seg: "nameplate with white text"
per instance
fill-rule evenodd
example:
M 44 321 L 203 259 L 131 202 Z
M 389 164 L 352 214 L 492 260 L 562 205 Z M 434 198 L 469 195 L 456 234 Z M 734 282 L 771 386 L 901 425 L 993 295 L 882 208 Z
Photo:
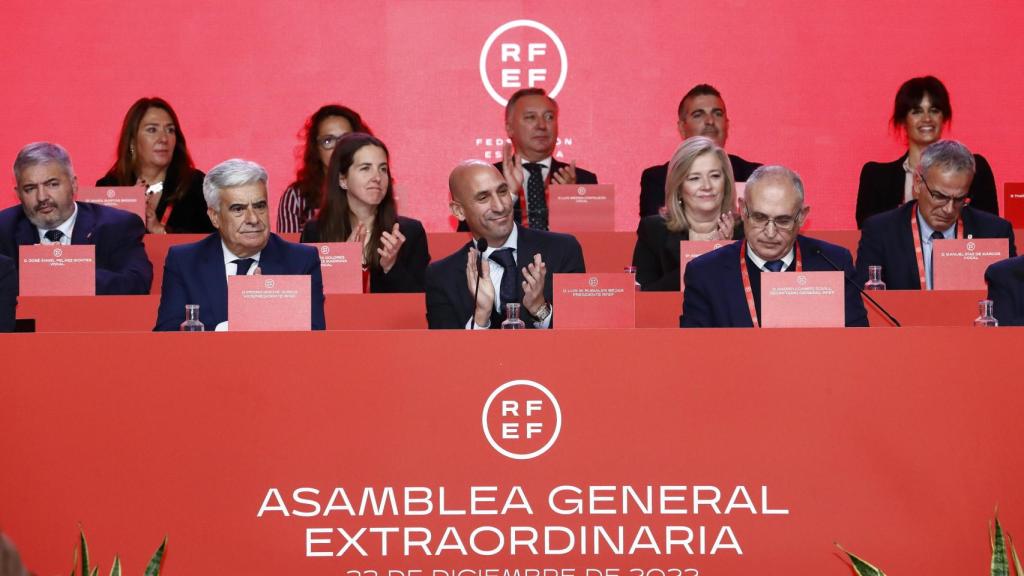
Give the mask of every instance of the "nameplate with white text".
M 553 279 L 553 304 L 555 316 L 554 326 L 560 329 L 619 328 L 635 328 L 635 297 L 636 291 L 634 274 L 625 273 L 599 273 L 597 274 L 554 274 Z
M 228 315 L 230 331 L 307 331 L 311 329 L 311 277 L 307 275 L 258 275 L 242 276 L 233 275 L 228 277 Z
M 832 271 L 815 272 L 761 272 L 761 326 L 768 328 L 826 327 L 845 327 L 844 281 L 842 272 Z
M 145 190 L 144 186 L 120 186 L 94 187 L 80 186 L 76 195 L 76 200 L 99 204 L 124 210 L 136 214 L 144 221 L 146 207 Z
M 95 245 L 84 245 L 39 244 L 19 246 L 19 287 L 21 296 L 72 296 L 95 295 Z
M 364 287 L 362 266 L 363 244 L 359 242 L 333 242 L 331 243 L 316 243 L 310 244 L 318 250 L 325 294 L 356 294 L 364 292 Z
M 933 268 L 933 288 L 937 290 L 982 290 L 987 289 L 983 274 L 988 266 L 1009 256 L 1009 240 L 1004 238 L 979 238 L 975 239 L 962 239 L 934 240 L 932 254 Z
M 585 185 L 579 184 L 563 185 L 551 184 L 547 188 L 549 211 L 549 229 L 553 231 L 566 232 L 615 231 L 615 194 L 613 185 Z

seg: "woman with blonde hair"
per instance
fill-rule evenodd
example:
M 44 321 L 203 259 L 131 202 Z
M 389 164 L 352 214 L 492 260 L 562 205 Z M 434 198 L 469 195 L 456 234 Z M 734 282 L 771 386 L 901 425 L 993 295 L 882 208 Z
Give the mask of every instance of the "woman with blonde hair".
M 680 256 L 679 241 L 684 240 L 720 240 L 729 241 L 742 237 L 742 227 L 733 212 L 736 195 L 734 178 L 727 153 L 708 138 L 697 135 L 682 142 L 674 154 L 669 164 L 666 186 L 666 201 L 663 213 L 642 218 L 637 230 L 637 239 L 632 262 L 636 269 L 636 280 L 644 291 L 680 291 Z

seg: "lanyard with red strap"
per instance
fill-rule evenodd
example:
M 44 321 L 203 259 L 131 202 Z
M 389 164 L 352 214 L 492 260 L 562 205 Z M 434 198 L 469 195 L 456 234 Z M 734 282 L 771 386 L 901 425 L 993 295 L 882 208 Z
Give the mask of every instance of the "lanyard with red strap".
M 924 262 L 922 245 L 919 222 L 918 218 L 919 208 L 915 207 L 911 214 L 911 218 L 910 223 L 912 232 L 917 269 L 919 273 L 920 288 L 923 290 L 927 289 L 926 270 Z M 954 223 L 954 238 L 959 237 L 959 229 L 963 228 L 962 217 Z
M 749 274 L 746 263 L 747 248 L 745 239 L 743 240 L 740 249 L 740 267 L 744 290 L 753 326 L 758 329 L 760 326 L 757 315 L 754 297 L 752 291 Z M 794 242 L 796 272 L 802 272 L 802 260 L 798 242 Z

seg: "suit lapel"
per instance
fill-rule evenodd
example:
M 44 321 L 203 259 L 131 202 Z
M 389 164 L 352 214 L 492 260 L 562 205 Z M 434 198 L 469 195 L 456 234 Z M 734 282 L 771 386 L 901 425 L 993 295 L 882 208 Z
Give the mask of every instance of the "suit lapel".
M 72 234 L 71 243 L 75 245 L 88 244 L 95 244 L 95 239 L 93 236 L 96 224 L 93 206 L 85 203 L 77 203 L 78 209 Z
M 36 228 L 22 211 L 19 214 L 16 226 L 15 235 L 15 241 L 17 245 L 31 245 L 40 243 L 38 232 Z
M 261 273 L 266 274 L 282 274 L 286 272 L 283 265 L 284 259 L 282 256 L 282 250 L 277 237 L 271 233 L 267 244 L 260 253 L 259 266 Z
M 224 263 L 224 254 L 219 236 L 215 233 L 205 241 L 201 256 L 202 260 L 199 269 L 205 276 L 201 285 L 206 287 L 210 292 L 204 295 L 203 302 L 211 302 L 213 317 L 228 319 L 227 292 L 227 282 Z

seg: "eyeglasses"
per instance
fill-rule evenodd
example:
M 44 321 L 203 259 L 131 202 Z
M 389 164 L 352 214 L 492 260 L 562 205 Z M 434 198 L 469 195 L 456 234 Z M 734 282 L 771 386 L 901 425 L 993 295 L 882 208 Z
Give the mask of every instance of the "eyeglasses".
M 748 209 L 744 208 L 748 221 L 756 227 L 762 229 L 767 228 L 769 224 L 773 224 L 779 230 L 788 231 L 792 231 L 798 223 L 798 215 L 784 215 L 775 217 L 771 217 L 759 212 L 750 213 Z
M 317 144 L 324 150 L 332 150 L 336 147 L 337 143 L 342 137 L 344 135 L 330 135 L 322 137 L 316 139 Z
M 952 202 L 954 208 L 959 209 L 961 208 L 970 202 L 970 198 L 965 195 L 957 197 L 951 196 L 932 190 L 923 176 L 919 174 L 918 177 L 931 197 L 933 204 L 937 207 L 943 207 Z

